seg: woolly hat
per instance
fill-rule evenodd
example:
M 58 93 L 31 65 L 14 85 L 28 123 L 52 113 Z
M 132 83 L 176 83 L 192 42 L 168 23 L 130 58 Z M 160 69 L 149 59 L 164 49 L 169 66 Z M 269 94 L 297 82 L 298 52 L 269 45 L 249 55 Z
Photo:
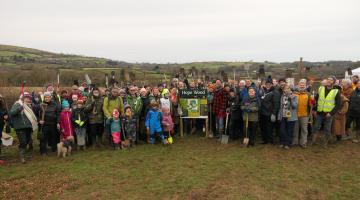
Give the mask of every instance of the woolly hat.
M 26 92 L 25 92 L 19 97 L 22 99 L 27 98 L 32 99 L 32 95 L 30 93 Z
M 43 96 L 46 97 L 52 96 L 51 95 L 51 93 L 49 92 L 44 92 Z
M 266 80 L 266 84 L 267 83 L 273 84 L 273 81 L 271 76 L 269 75 Z
M 125 104 L 124 109 L 125 112 L 128 108 L 132 109 L 130 105 L 129 104 Z
M 69 108 L 70 106 L 69 102 L 67 100 L 63 100 L 61 106 L 62 104 L 62 108 Z

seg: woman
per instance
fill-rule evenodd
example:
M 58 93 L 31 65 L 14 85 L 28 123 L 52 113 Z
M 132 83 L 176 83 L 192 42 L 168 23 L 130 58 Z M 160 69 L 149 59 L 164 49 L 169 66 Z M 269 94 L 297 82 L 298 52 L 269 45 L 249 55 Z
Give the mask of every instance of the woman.
M 349 99 L 353 91 L 352 84 L 351 80 L 345 79 L 343 79 L 342 82 L 342 91 L 341 93 L 348 99 Z
M 260 99 L 257 97 L 256 92 L 254 88 L 250 87 L 248 90 L 248 95 L 243 100 L 241 104 L 241 108 L 243 112 L 243 116 L 245 131 L 245 137 L 249 137 L 249 142 L 248 147 L 250 146 L 254 146 L 255 144 L 255 140 L 258 124 L 258 113 L 260 105 Z
M 283 148 L 287 150 L 291 148 L 293 138 L 294 126 L 298 118 L 297 115 L 297 109 L 298 103 L 297 96 L 293 95 L 289 85 L 286 84 L 283 89 L 283 93 L 280 99 L 280 111 L 279 109 L 278 119 L 280 119 L 280 148 Z
M 24 165 L 26 162 L 24 156 L 25 150 L 30 137 L 31 137 L 32 132 L 37 130 L 38 126 L 37 119 L 31 107 L 32 100 L 32 96 L 29 93 L 25 92 L 20 98 L 12 107 L 9 113 L 10 116 L 12 120 L 15 131 L 19 141 L 19 156 L 20 160 Z
M 179 114 L 179 109 L 181 110 L 178 99 L 177 87 L 176 89 L 175 87 L 170 90 L 170 103 L 171 107 L 170 108 L 170 112 L 174 125 L 174 134 L 177 134 L 179 127 L 180 117 L 181 111 L 180 112 Z
M 342 90 L 341 99 L 341 105 L 340 107 L 334 116 L 333 122 L 332 125 L 332 134 L 336 136 L 337 141 L 341 141 L 343 135 L 345 135 L 346 116 L 348 110 L 349 104 L 349 100 L 344 94 Z M 335 87 L 340 90 L 341 92 L 341 87 Z M 350 87 L 351 89 L 351 85 L 350 83 Z

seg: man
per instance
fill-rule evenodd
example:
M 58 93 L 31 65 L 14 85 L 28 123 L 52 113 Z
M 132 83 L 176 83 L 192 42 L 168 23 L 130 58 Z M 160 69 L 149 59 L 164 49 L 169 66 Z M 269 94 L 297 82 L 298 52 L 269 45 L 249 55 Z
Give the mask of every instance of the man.
M 126 97 L 126 101 L 127 103 L 132 109 L 136 117 L 138 117 L 140 114 L 142 106 L 142 102 L 140 97 L 136 95 L 136 89 L 134 85 L 131 85 L 129 88 L 129 93 Z
M 22 95 L 21 94 L 20 100 L 16 102 L 15 103 L 12 107 L 9 112 L 10 117 L 11 117 L 16 134 L 18 138 L 19 144 L 19 156 L 21 163 L 25 164 L 26 163 L 24 155 L 27 144 L 30 139 L 31 135 L 33 131 L 37 131 L 38 127 L 37 119 L 31 108 L 32 98 L 31 94 L 30 94 L 26 92 Z
M 52 100 L 57 103 L 60 103 L 61 99 L 60 95 L 57 94 L 52 83 L 49 83 L 45 85 L 45 92 L 49 92 L 51 95 Z M 44 100 L 44 96 L 43 94 L 40 96 L 41 98 L 42 103 Z
M 95 87 L 90 94 L 89 98 L 86 102 L 84 110 L 88 115 L 89 121 L 89 133 L 88 144 L 95 148 L 95 145 L 99 146 L 101 142 L 103 133 L 104 125 L 103 101 L 104 101 L 100 94 L 100 93 L 99 89 Z
M 46 155 L 47 151 L 47 146 L 48 144 L 51 148 L 52 152 L 55 152 L 57 149 L 57 144 L 60 140 L 59 134 L 57 129 L 59 129 L 60 128 L 59 123 L 60 111 L 61 113 L 60 105 L 55 102 L 52 98 L 52 96 L 50 92 L 45 92 L 44 95 L 44 100 L 42 104 L 40 104 L 39 113 L 39 123 L 41 127 L 41 132 L 39 140 L 40 140 L 40 154 L 42 155 Z
M 352 122 L 355 121 L 355 127 L 356 131 L 354 139 L 353 137 L 353 142 L 355 143 L 359 143 L 360 131 L 359 132 L 360 128 L 360 82 L 358 81 L 356 85 L 356 88 L 352 93 L 350 97 L 350 101 L 348 113 L 347 112 L 346 129 L 348 133 Z
M 311 105 L 310 104 L 310 94 L 307 90 L 306 81 L 305 79 L 301 79 L 298 84 L 298 90 L 294 92 L 294 95 L 297 96 L 298 102 L 298 106 L 297 111 L 298 119 L 295 123 L 295 125 L 292 144 L 295 145 L 299 145 L 303 148 L 306 148 L 307 146 L 308 129 L 308 125 L 310 110 Z M 299 134 L 299 127 L 300 129 L 300 137 Z
M 140 96 L 142 105 L 140 113 L 140 119 L 139 123 L 140 129 L 139 136 L 141 141 L 142 140 L 148 142 L 149 142 L 149 138 L 147 138 L 147 135 L 145 123 L 146 116 L 148 112 L 150 103 L 150 99 L 147 91 L 145 88 L 141 88 L 140 91 Z
M 341 102 L 340 93 L 338 89 L 333 88 L 332 84 L 334 81 L 333 77 L 329 77 L 323 84 L 326 86 L 319 86 L 318 93 L 315 98 L 317 103 L 316 104 L 315 112 L 316 118 L 316 123 L 314 127 L 314 132 L 312 140 L 313 144 L 314 143 L 319 132 L 321 128 L 322 124 L 324 124 L 324 128 L 323 143 L 324 147 L 326 148 L 331 136 L 331 130 L 333 117 L 336 112 L 340 106 Z
M 242 99 L 241 99 L 240 95 L 236 95 L 234 89 L 230 89 L 229 95 L 228 106 L 229 104 L 228 112 L 230 113 L 229 118 L 229 134 L 231 139 L 235 139 L 242 138 L 243 136 L 243 123 L 241 107 L 241 103 Z
M 260 128 L 263 141 L 263 144 L 274 143 L 273 138 L 273 129 L 275 125 L 276 119 L 277 114 L 279 109 L 279 102 L 280 100 L 274 88 L 273 83 L 271 76 L 269 76 L 266 81 L 265 86 L 263 89 L 261 98 L 260 103 Z
M 222 81 L 219 79 L 217 79 L 215 84 L 216 86 L 216 88 L 214 92 L 213 106 L 213 110 L 215 114 L 216 132 L 215 134 L 217 138 L 224 134 L 224 121 L 226 117 L 226 110 L 227 106 L 228 92 L 223 88 Z

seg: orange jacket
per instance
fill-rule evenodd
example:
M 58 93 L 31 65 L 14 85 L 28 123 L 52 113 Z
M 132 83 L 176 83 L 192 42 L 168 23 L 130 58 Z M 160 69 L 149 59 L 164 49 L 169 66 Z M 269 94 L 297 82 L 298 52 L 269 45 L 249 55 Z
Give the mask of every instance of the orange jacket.
M 310 102 L 310 94 L 307 92 L 296 92 L 295 95 L 297 96 L 298 102 L 298 108 L 297 113 L 298 117 L 307 117 L 309 115 L 310 105 L 309 100 Z

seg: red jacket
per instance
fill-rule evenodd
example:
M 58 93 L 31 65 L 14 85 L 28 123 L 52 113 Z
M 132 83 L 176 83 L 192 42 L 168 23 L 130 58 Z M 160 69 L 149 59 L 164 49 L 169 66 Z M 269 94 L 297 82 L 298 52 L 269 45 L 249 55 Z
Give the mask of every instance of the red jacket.
M 67 111 L 63 110 L 60 114 L 60 122 L 61 138 L 62 140 L 66 139 L 70 136 L 73 136 L 73 129 L 71 120 L 72 115 L 71 111 Z
M 214 93 L 213 106 L 213 110 L 216 116 L 219 117 L 224 117 L 226 116 L 226 112 L 228 97 L 228 93 L 223 89 L 225 88 L 223 88 L 216 90 Z

